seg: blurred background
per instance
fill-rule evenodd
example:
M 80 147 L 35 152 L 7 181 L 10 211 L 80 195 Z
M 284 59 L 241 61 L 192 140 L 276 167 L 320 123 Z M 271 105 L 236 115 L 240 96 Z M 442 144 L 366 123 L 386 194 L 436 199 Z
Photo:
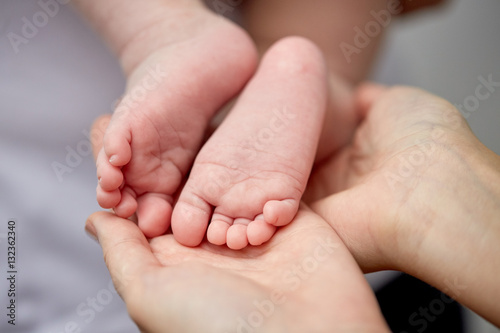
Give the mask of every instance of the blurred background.
M 500 92 L 498 87 L 486 100 L 479 100 L 479 105 L 475 105 L 470 96 L 475 96 L 475 89 L 480 82 L 478 78 L 492 76 L 493 81 L 500 83 L 500 2 L 495 0 L 448 0 L 444 6 L 411 14 L 394 21 L 388 30 L 385 46 L 379 56 L 379 61 L 373 74 L 373 79 L 388 84 L 406 84 L 420 87 L 440 96 L 457 106 L 461 105 L 465 116 L 475 134 L 490 149 L 500 155 Z
M 16 328 L 8 325 L 3 314 L 0 323 L 0 332 L 138 332 L 129 318 L 122 301 L 114 291 L 98 245 L 85 235 L 83 228 L 86 217 L 99 208 L 95 200 L 96 177 L 94 164 L 89 149 L 88 128 L 98 115 L 111 112 L 114 104 L 124 89 L 124 80 L 117 62 L 99 39 L 67 5 L 61 5 L 59 12 L 35 29 L 14 49 L 9 39 L 9 33 L 21 34 L 25 18 L 32 18 L 42 9 L 36 0 L 0 0 L 0 254 L 6 253 L 6 224 L 9 219 L 15 219 L 17 230 L 17 297 L 18 303 Z M 384 84 L 405 84 L 421 87 L 443 97 L 463 109 L 473 131 L 486 146 L 500 155 L 500 87 L 474 105 L 475 90 L 481 78 L 500 82 L 500 1 L 496 0 L 450 0 L 447 5 L 434 10 L 427 10 L 393 20 L 372 78 Z M 464 332 L 477 333 L 500 332 L 500 331 L 464 308 Z M 369 279 L 379 295 L 385 293 L 387 282 L 408 278 L 395 272 L 370 275 Z M 416 327 L 409 324 L 407 312 L 399 315 L 401 331 L 417 332 Z M 461 332 L 461 328 L 440 329 L 437 323 L 429 322 L 425 332 Z M 0 281 L 0 303 L 7 304 L 7 281 L 3 277 Z M 381 303 L 388 302 L 397 307 L 404 301 L 380 297 Z M 421 300 L 409 313 L 429 304 L 429 300 Z M 7 271 L 5 259 L 0 259 L 1 274 Z

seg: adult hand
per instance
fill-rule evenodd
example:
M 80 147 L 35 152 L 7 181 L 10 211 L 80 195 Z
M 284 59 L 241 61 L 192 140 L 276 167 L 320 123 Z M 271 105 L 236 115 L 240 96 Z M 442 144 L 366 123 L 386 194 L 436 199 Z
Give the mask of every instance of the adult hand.
M 177 243 L 171 234 L 147 240 L 135 223 L 106 212 L 94 213 L 87 221 L 86 230 L 97 238 L 103 250 L 105 260 L 117 289 L 127 305 L 130 315 L 143 332 L 337 332 L 388 332 L 374 296 L 355 261 L 331 227 L 322 219 L 303 206 L 292 223 L 280 229 L 270 242 L 258 247 L 252 247 L 237 251 L 203 242 L 201 246 L 194 248 L 185 247 Z
M 363 118 L 352 143 L 339 151 L 326 162 L 317 167 L 310 181 L 306 201 L 312 202 L 311 207 L 328 221 L 336 231 L 364 270 L 397 269 L 408 273 L 435 286 L 498 325 L 500 308 L 495 300 L 500 296 L 498 280 L 500 273 L 500 249 L 498 240 L 500 236 L 500 157 L 486 148 L 473 134 L 458 110 L 445 100 L 418 89 L 403 87 L 389 88 L 367 85 L 360 88 L 357 97 Z
M 266 244 L 237 251 L 232 251 L 225 247 L 213 246 L 204 241 L 200 247 L 190 248 L 178 244 L 171 233 L 147 240 L 134 222 L 104 212 L 94 213 L 87 222 L 86 229 L 99 240 L 103 250 L 105 260 L 118 291 L 127 305 L 131 316 L 144 332 L 320 332 L 343 331 L 388 332 L 373 294 L 358 266 L 332 228 L 323 220 L 304 206 L 290 226 L 284 227 Z M 109 124 L 109 116 L 103 116 L 96 121 L 93 129 L 99 131 Z M 100 140 L 94 140 L 94 152 L 100 149 Z

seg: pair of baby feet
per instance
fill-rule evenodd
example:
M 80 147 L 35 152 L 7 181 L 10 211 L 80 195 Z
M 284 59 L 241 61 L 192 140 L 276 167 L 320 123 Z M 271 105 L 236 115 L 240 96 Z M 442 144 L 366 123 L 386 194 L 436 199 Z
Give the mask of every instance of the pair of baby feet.
M 177 241 L 188 246 L 198 246 L 206 235 L 209 242 L 219 245 L 227 244 L 231 249 L 241 249 L 249 245 L 259 245 L 269 240 L 278 227 L 290 223 L 295 216 L 313 164 L 326 108 L 327 94 L 326 68 L 320 51 L 310 41 L 297 37 L 289 37 L 279 41 L 268 50 L 254 75 L 257 58 L 253 45 L 245 33 L 236 29 L 213 30 L 201 38 L 170 46 L 148 59 L 143 66 L 137 69 L 136 84 L 131 87 L 112 117 L 97 162 L 98 185 L 97 198 L 102 208 L 113 208 L 117 215 L 127 218 L 137 212 L 138 225 L 148 238 L 164 234 L 170 226 Z M 241 94 L 223 122 L 204 144 L 202 140 L 213 114 L 242 90 Z M 163 79 L 153 87 L 150 76 L 151 68 L 161 68 Z

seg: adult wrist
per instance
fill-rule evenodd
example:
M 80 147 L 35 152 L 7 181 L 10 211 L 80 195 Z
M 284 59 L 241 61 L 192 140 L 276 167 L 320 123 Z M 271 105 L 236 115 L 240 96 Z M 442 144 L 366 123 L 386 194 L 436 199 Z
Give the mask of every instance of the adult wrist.
M 450 132 L 443 137 L 436 153 L 440 155 L 435 165 L 429 167 L 429 176 L 413 193 L 411 212 L 407 212 L 406 230 L 399 243 L 399 254 L 395 262 L 396 268 L 412 275 L 434 286 L 499 326 L 500 319 L 495 317 L 500 307 L 494 302 L 500 295 L 500 287 L 497 282 L 500 275 L 499 241 L 500 237 L 500 157 L 487 149 L 470 133 Z

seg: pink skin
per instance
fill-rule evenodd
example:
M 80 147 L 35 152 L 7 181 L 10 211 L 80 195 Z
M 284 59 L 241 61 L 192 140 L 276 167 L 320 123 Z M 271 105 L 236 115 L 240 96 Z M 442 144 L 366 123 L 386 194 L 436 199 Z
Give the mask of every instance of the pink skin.
M 311 170 L 321 131 L 327 100 L 327 71 L 320 51 L 310 41 L 297 37 L 289 37 L 278 42 L 266 53 L 256 74 L 248 84 L 227 118 L 202 148 L 197 156 L 187 182 L 174 208 L 172 218 L 172 230 L 177 241 L 188 246 L 197 246 L 206 235 L 211 243 L 219 245 L 227 244 L 231 249 L 241 249 L 249 245 L 259 245 L 269 240 L 276 231 L 276 227 L 288 224 L 295 216 Z
M 129 77 L 127 94 L 114 113 L 104 138 L 103 147 L 97 158 L 97 174 L 99 181 L 97 189 L 97 199 L 102 208 L 113 208 L 118 216 L 127 218 L 137 212 L 139 227 L 148 238 L 164 234 L 169 227 L 174 198 L 200 147 L 207 126 L 213 114 L 238 93 L 253 74 L 257 63 L 256 51 L 250 39 L 243 30 L 223 19 L 216 19 L 215 23 L 198 32 L 194 37 L 167 45 L 154 53 L 140 64 Z M 150 71 L 156 69 L 161 73 L 161 78 L 155 81 Z

